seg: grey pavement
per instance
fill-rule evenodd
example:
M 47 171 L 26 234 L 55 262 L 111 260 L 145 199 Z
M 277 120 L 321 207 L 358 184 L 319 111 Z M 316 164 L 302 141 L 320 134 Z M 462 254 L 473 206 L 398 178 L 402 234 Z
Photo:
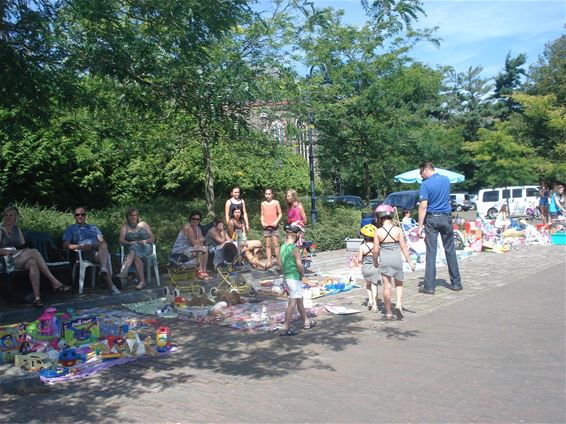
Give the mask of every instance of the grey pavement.
M 409 311 L 403 321 L 385 322 L 369 311 L 347 316 L 321 315 L 317 328 L 284 338 L 271 334 L 240 332 L 223 328 L 179 322 L 172 323 L 172 334 L 181 351 L 165 358 L 140 360 L 114 368 L 89 379 L 54 386 L 22 387 L 0 396 L 0 422 L 383 422 L 565 422 L 565 291 L 566 247 L 551 245 L 522 247 L 504 254 L 479 254 L 460 262 L 464 291 L 455 293 L 443 287 L 448 279 L 446 266 L 439 268 L 438 277 L 440 284 L 434 296 L 419 294 L 417 288 L 424 272 L 407 274 L 404 304 Z M 357 272 L 348 268 L 347 252 L 321 253 L 316 259 L 324 274 L 346 276 Z M 329 303 L 360 308 L 365 296 L 364 289 L 320 299 Z

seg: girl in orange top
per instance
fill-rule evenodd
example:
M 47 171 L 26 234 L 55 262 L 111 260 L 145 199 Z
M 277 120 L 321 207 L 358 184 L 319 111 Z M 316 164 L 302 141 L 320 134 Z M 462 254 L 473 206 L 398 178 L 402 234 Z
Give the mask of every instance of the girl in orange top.
M 275 200 L 272 188 L 267 188 L 265 191 L 265 198 L 266 200 L 261 203 L 261 222 L 264 232 L 266 247 L 266 252 L 267 262 L 271 263 L 272 254 L 271 253 L 271 247 L 273 244 L 273 249 L 277 260 L 279 260 L 279 237 L 278 224 L 282 217 L 282 213 L 279 201 Z

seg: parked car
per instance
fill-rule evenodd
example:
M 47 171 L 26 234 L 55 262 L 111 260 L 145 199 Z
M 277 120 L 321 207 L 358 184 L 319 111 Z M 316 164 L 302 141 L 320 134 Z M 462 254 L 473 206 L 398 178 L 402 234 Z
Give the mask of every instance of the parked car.
M 452 211 L 467 211 L 471 209 L 471 205 L 470 196 L 468 193 L 451 193 L 450 196 L 450 202 L 452 207 Z
M 508 204 L 510 216 L 528 216 L 530 212 L 537 210 L 539 191 L 539 187 L 534 185 L 527 186 L 515 186 L 483 189 L 478 192 L 477 213 L 481 216 L 486 216 L 491 219 L 495 218 L 503 203 Z
M 370 199 L 369 202 L 369 207 L 371 210 L 375 210 L 378 206 L 384 203 L 384 199 L 379 199 L 375 198 L 377 199 Z
M 477 210 L 477 195 L 474 195 L 470 194 L 470 210 Z
M 363 201 L 361 197 L 352 195 L 342 195 L 338 196 L 323 196 L 322 199 L 324 202 L 337 205 L 344 205 L 353 207 L 361 209 L 365 206 Z

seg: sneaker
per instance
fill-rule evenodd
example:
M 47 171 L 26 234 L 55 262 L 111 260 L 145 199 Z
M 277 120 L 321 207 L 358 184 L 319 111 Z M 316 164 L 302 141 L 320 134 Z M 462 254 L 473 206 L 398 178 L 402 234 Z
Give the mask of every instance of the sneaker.
M 115 286 L 117 285 L 112 284 L 109 288 L 110 295 L 111 294 L 116 295 L 121 294 L 121 291 Z

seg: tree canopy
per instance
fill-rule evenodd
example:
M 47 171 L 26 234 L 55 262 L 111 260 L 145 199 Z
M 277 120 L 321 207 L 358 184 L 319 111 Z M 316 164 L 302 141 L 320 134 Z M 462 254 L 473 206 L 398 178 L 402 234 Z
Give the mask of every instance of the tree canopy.
M 308 0 L 275 0 L 262 11 L 252 1 L 72 0 L 23 0 L 0 3 L 0 196 L 4 202 L 25 201 L 66 209 L 78 203 L 96 207 L 137 203 L 160 195 L 205 199 L 208 212 L 214 215 L 217 196 L 224 196 L 234 184 L 253 194 L 268 186 L 280 191 L 291 187 L 305 193 L 310 185 L 304 133 L 310 128 L 314 137 L 318 191 L 331 191 L 333 181 L 340 179 L 344 191 L 370 198 L 399 188 L 392 176 L 416 167 L 422 159 L 431 159 L 440 166 L 466 173 L 464 188 L 472 190 L 491 185 L 532 183 L 541 178 L 552 182 L 565 180 L 565 36 L 549 43 L 538 61 L 526 71 L 524 54 L 502 58 L 502 70 L 493 80 L 482 76 L 481 63 L 463 72 L 421 64 L 410 55 L 415 43 L 440 43 L 432 29 L 419 28 L 419 19 L 427 12 L 424 2 L 416 0 L 361 1 L 368 20 L 361 26 L 343 24 L 343 13 L 332 8 L 317 8 Z M 273 138 L 271 127 L 257 124 L 263 119 L 277 119 L 285 137 Z

